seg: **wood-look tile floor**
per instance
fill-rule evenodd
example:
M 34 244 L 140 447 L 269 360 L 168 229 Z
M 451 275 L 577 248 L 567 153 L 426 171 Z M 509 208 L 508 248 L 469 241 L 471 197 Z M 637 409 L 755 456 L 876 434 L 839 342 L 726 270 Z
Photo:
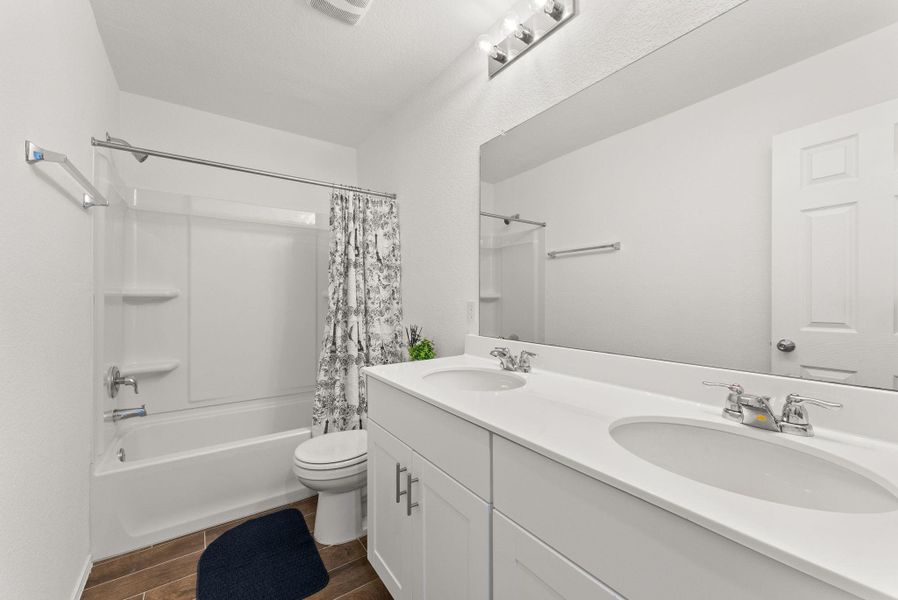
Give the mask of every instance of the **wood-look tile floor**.
M 126 554 L 104 560 L 94 564 L 81 600 L 195 600 L 197 561 L 208 544 L 229 529 L 252 518 L 287 508 L 294 508 L 302 512 L 311 532 L 314 528 L 317 495 L 306 500 L 230 522 Z M 309 598 L 315 600 L 390 600 L 390 596 L 366 558 L 367 539 L 364 537 L 341 545 L 328 546 L 318 545 L 322 560 L 329 573 L 330 581 L 327 587 Z

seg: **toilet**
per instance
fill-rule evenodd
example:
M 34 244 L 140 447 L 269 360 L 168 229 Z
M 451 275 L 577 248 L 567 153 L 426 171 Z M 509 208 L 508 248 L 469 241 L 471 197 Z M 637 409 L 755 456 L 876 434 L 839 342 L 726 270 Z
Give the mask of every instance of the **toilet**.
M 319 494 L 313 537 L 320 543 L 326 545 L 340 544 L 362 536 L 365 529 L 364 509 L 362 500 L 367 478 L 367 430 L 353 430 L 332 433 L 312 438 L 300 444 L 294 452 L 293 472 L 301 483 Z

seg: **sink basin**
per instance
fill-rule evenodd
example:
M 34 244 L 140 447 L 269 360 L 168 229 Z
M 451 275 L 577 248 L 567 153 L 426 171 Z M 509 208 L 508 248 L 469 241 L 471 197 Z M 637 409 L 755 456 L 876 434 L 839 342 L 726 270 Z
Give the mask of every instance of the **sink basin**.
M 450 368 L 434 371 L 424 375 L 423 379 L 429 383 L 458 391 L 505 391 L 521 387 L 526 383 L 526 379 L 519 375 L 497 369 L 477 368 Z
M 775 443 L 695 424 L 654 421 L 626 422 L 611 428 L 611 435 L 616 442 L 638 457 L 675 474 L 712 486 L 747 496 L 787 505 L 824 511 L 848 513 L 881 513 L 898 510 L 898 498 L 880 484 L 854 470 L 825 458 Z

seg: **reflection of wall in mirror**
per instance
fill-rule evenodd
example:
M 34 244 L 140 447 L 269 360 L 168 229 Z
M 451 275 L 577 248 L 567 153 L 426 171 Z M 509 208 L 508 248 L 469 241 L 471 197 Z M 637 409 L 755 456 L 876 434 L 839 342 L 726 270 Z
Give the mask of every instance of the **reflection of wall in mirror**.
M 770 370 L 771 140 L 776 134 L 898 97 L 898 25 L 893 25 L 673 113 L 578 150 L 496 184 L 492 202 L 496 213 L 518 212 L 532 219 L 547 221 L 546 244 L 551 249 L 620 241 L 624 248 L 618 253 L 575 256 L 546 262 L 545 342 L 692 363 L 766 372 Z

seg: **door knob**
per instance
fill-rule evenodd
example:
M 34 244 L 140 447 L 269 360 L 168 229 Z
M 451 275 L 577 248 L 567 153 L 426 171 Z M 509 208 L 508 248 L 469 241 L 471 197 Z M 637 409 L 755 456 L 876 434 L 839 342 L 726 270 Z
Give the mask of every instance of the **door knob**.
M 796 348 L 796 344 L 791 340 L 785 338 L 778 341 L 776 345 L 777 349 L 785 353 L 793 352 Z

